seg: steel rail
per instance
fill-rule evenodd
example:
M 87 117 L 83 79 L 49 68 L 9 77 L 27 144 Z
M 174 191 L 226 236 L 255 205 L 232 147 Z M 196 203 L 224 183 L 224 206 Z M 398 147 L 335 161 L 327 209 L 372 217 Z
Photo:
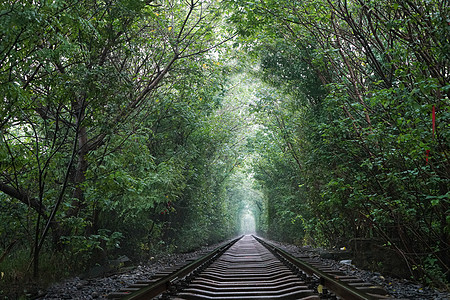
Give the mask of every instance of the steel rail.
M 197 269 L 199 267 L 215 258 L 220 256 L 229 248 L 235 243 L 242 238 L 242 236 L 235 239 L 223 246 L 217 248 L 208 254 L 198 259 L 179 270 L 167 276 L 160 279 L 146 287 L 139 290 L 131 293 L 120 299 L 127 300 L 139 300 L 150 299 L 159 295 L 169 290 L 173 283 L 179 279 L 181 279 Z
M 341 297 L 346 300 L 370 300 L 379 299 L 355 288 L 344 282 L 340 281 L 336 279 L 332 276 L 322 271 L 303 261 L 298 259 L 289 253 L 255 236 L 253 236 L 256 240 L 262 244 L 274 254 L 277 254 L 285 259 L 309 275 L 314 275 L 318 277 L 322 285 L 332 291 L 337 295 Z

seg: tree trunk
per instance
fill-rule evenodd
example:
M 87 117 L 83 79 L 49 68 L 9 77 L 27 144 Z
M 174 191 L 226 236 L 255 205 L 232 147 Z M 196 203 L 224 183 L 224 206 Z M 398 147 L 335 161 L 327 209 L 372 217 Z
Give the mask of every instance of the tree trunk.
M 77 152 L 78 159 L 74 179 L 74 185 L 73 198 L 76 199 L 74 205 L 70 214 L 68 215 L 74 216 L 78 216 L 79 212 L 86 206 L 83 187 L 82 186 L 86 179 L 85 175 L 88 167 L 88 163 L 86 159 L 87 151 L 87 132 L 86 127 L 81 127 L 79 131 L 78 144 L 78 154 Z

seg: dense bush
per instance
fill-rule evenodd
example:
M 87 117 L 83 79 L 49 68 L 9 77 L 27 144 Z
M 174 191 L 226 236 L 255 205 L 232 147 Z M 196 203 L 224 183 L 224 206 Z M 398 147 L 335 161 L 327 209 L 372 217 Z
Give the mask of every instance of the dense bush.
M 275 236 L 291 240 L 293 236 L 303 237 L 303 232 L 293 226 L 300 219 L 308 241 L 332 247 L 348 246 L 358 239 L 371 239 L 379 246 L 396 252 L 412 276 L 440 285 L 449 279 L 449 247 L 450 221 L 449 102 L 449 9 L 440 1 L 317 1 L 253 1 L 240 5 L 240 1 L 233 1 L 241 12 L 233 17 L 254 57 L 259 60 L 260 68 L 254 73 L 271 87 L 259 95 L 255 106 L 267 140 L 257 151 L 261 158 L 254 169 L 267 194 L 270 213 L 274 218 L 268 229 Z

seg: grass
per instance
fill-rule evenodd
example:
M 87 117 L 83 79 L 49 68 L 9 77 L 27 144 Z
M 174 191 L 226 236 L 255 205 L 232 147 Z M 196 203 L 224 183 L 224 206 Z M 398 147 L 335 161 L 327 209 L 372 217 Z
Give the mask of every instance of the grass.
M 0 299 L 28 299 L 29 296 L 38 294 L 40 290 L 44 289 L 54 282 L 58 281 L 81 270 L 75 270 L 73 266 L 77 266 L 76 262 L 71 263 L 63 253 L 42 253 L 40 260 L 39 277 L 34 279 L 32 272 L 31 258 L 29 250 L 24 249 L 16 251 L 7 257 L 0 265 Z

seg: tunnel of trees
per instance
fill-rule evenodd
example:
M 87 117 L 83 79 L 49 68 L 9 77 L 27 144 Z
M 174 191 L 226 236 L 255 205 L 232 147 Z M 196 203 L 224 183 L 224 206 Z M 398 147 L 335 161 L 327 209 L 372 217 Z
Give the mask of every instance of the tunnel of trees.
M 82 271 L 88 265 L 125 254 L 134 259 L 144 259 L 162 252 L 184 252 L 243 233 L 255 231 L 274 240 L 329 248 L 344 247 L 363 252 L 368 247 L 391 253 L 412 278 L 434 285 L 446 285 L 450 276 L 450 150 L 450 12 L 448 0 L 47 0 L 8 0 L 0 2 L 0 296 L 5 284 L 26 278 L 53 280 Z

